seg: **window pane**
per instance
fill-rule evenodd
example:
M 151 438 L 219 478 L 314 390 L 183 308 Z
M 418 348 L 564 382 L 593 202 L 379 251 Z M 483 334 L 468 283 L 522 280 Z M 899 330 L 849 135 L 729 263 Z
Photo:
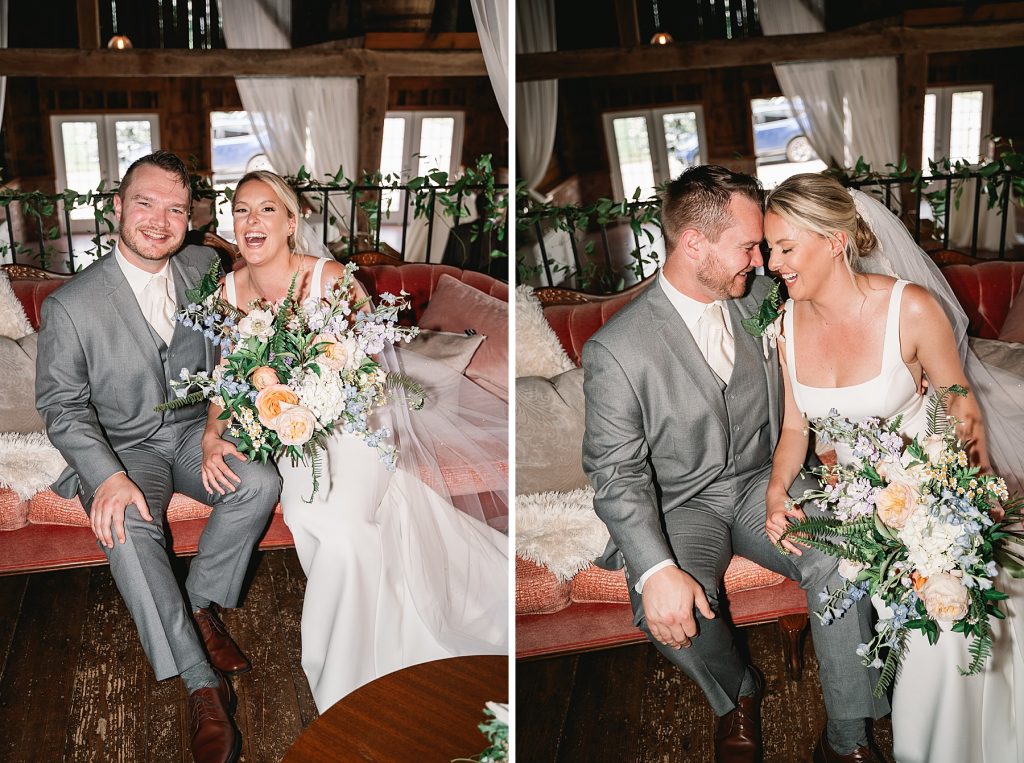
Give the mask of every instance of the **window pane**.
M 624 194 L 626 198 L 632 198 L 636 189 L 641 189 L 641 197 L 649 196 L 653 191 L 655 185 L 653 168 L 646 117 L 639 116 L 617 118 L 613 120 L 613 130 Z
M 662 115 L 662 123 L 668 155 L 669 177 L 676 178 L 685 169 L 702 163 L 702 154 L 697 127 L 697 121 L 696 112 L 688 111 Z
M 68 187 L 80 193 L 96 189 L 101 181 L 101 170 L 99 156 L 98 124 L 92 120 L 87 122 L 62 122 L 61 130 L 66 176 Z M 88 206 L 75 208 L 71 214 L 72 219 L 93 219 L 93 209 Z
M 927 169 L 929 166 L 929 161 L 934 161 L 935 157 L 936 104 L 937 98 L 934 93 L 925 95 L 924 110 L 922 168 Z
M 214 112 L 210 114 L 211 128 L 211 161 L 214 185 L 232 184 L 250 169 L 250 161 L 264 152 L 257 137 L 253 132 L 251 122 L 246 111 Z
M 422 119 L 419 152 L 420 156 L 419 161 L 418 174 L 422 176 L 433 170 L 450 171 L 452 156 L 452 143 L 454 135 L 455 120 L 451 117 L 427 117 Z
M 795 114 L 794 106 L 785 96 L 763 99 L 751 99 L 754 144 L 758 178 L 769 189 L 794 174 L 821 171 L 827 166 L 819 160 Z M 800 101 L 795 101 L 796 107 L 800 110 Z
M 115 133 L 117 150 L 118 172 L 117 181 L 122 178 L 130 165 L 137 159 L 153 152 L 151 123 L 147 121 L 115 121 Z
M 974 162 L 980 160 L 981 146 L 981 133 L 983 98 L 983 91 L 965 91 L 952 93 L 950 132 L 950 158 L 952 162 L 958 159 Z
M 406 117 L 386 117 L 384 123 L 381 154 L 380 169 L 383 176 L 391 174 L 406 179 L 403 175 L 403 163 Z M 399 211 L 400 193 L 390 191 L 384 193 L 382 204 L 385 210 L 392 212 Z

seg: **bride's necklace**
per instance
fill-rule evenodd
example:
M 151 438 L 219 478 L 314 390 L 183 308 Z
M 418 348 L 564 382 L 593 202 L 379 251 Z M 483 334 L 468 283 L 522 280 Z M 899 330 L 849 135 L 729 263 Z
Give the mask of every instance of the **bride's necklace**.
M 258 299 L 272 305 L 280 303 L 285 299 L 292 282 L 292 278 L 287 279 L 288 285 L 279 299 L 272 299 L 258 282 L 252 269 L 249 269 L 249 280 L 252 291 Z M 302 276 L 305 258 L 300 253 L 298 266 L 292 273 L 297 288 L 301 288 Z M 298 253 L 292 252 L 289 255 L 289 261 Z M 289 270 L 292 270 L 289 263 Z

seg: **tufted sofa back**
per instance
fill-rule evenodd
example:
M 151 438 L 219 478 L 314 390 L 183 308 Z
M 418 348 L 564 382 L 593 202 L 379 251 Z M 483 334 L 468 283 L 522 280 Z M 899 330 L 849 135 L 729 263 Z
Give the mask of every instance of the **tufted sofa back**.
M 968 335 L 990 339 L 997 339 L 1024 278 L 1024 262 L 996 261 L 987 261 L 974 265 L 957 264 L 944 267 L 942 272 L 969 317 Z
M 411 324 L 417 321 L 425 309 L 441 275 L 448 274 L 490 295 L 508 302 L 508 285 L 488 275 L 439 264 L 409 263 L 401 266 L 387 265 L 363 265 L 357 272 L 357 277 L 371 295 L 386 291 L 396 294 L 403 290 L 410 294 L 413 308 L 401 317 L 402 323 Z M 50 274 L 33 268 L 7 265 L 5 269 L 10 277 L 13 290 L 25 308 L 29 320 L 38 330 L 40 308 L 43 301 L 49 294 L 68 280 L 68 276 Z

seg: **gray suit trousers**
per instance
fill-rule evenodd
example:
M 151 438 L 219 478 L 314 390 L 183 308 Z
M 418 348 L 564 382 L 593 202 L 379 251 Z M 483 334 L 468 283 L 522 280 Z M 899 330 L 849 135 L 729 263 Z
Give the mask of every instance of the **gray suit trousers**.
M 665 514 L 665 527 L 679 566 L 701 584 L 716 615 L 721 613 L 722 579 L 734 553 L 797 581 L 806 592 L 825 705 L 831 720 L 878 718 L 889 712 L 888 701 L 871 697 L 879 672 L 863 666 L 855 648 L 873 637 L 871 601 L 864 597 L 851 611 L 831 625 L 823 626 L 813 613 L 820 607 L 818 593 L 827 587 L 831 589 L 844 583 L 837 573 L 837 559 L 812 549 L 804 549 L 801 556 L 783 555 L 765 534 L 765 495 L 771 466 L 757 472 L 716 482 L 713 497 L 673 509 Z M 688 648 L 673 649 L 656 641 L 650 634 L 633 578 L 628 579 L 638 624 L 662 653 L 702 687 L 716 715 L 723 715 L 734 709 L 747 665 L 736 649 L 731 626 L 723 616 L 708 620 L 695 611 L 700 632 Z M 800 495 L 811 482 L 795 481 L 792 495 Z M 816 513 L 810 504 L 803 506 L 809 517 Z
M 145 521 L 134 504 L 126 508 L 124 545 L 115 540 L 112 550 L 101 545 L 110 563 L 111 572 L 137 626 L 142 643 L 158 680 L 172 677 L 208 659 L 194 628 L 189 606 L 181 594 L 169 560 L 166 527 L 166 510 L 173 492 L 179 492 L 215 507 L 200 537 L 198 555 L 192 560 L 185 589 L 228 608 L 236 605 L 253 548 L 265 528 L 280 493 L 281 479 L 273 464 L 242 462 L 228 456 L 228 464 L 242 480 L 235 492 L 224 495 L 206 493 L 199 473 L 202 460 L 201 441 L 206 419 L 202 419 L 164 424 L 153 437 L 134 447 L 116 452 L 131 480 L 137 484 L 145 496 L 153 521 Z M 87 513 L 92 508 L 83 498 Z

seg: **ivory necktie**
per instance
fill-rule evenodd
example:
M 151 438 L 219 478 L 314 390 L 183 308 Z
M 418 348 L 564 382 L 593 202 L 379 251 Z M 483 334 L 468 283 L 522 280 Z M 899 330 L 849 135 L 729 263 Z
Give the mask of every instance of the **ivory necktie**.
M 733 338 L 726 328 L 724 312 L 721 303 L 715 302 L 708 305 L 698 322 L 698 341 L 699 347 L 713 371 L 721 378 L 723 382 L 728 383 L 734 363 L 735 347 Z
M 174 322 L 173 318 L 174 304 L 169 291 L 170 282 L 164 274 L 158 274 L 153 276 L 143 289 L 142 295 L 141 306 L 144 316 L 165 343 L 169 345 L 174 331 Z

